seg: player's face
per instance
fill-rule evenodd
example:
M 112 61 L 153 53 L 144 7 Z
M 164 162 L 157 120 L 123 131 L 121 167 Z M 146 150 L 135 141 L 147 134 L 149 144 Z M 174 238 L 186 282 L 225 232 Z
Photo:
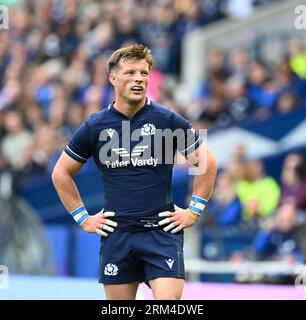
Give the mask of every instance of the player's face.
M 145 96 L 147 88 L 149 76 L 149 66 L 145 59 L 135 60 L 120 61 L 118 67 L 114 73 L 110 75 L 110 79 L 115 89 L 116 99 L 122 99 L 127 102 L 133 104 L 137 104 L 145 100 Z

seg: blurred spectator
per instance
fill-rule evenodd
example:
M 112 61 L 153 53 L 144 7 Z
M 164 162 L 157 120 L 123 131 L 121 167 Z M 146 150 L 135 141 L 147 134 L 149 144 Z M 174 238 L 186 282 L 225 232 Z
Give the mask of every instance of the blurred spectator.
M 215 53 L 211 55 L 212 60 L 217 60 L 215 65 L 212 65 L 216 68 L 210 70 L 208 77 L 203 82 L 198 89 L 196 93 L 194 102 L 192 103 L 190 107 L 186 110 L 189 117 L 193 118 L 195 120 L 200 118 L 203 112 L 206 112 L 210 97 L 213 96 L 217 97 L 217 99 L 224 99 L 223 104 L 228 101 L 225 99 L 227 98 L 226 93 L 226 82 L 228 74 L 225 69 L 223 69 L 222 65 L 217 62 L 221 57 L 215 57 Z M 220 54 L 216 53 L 217 56 Z
M 127 11 L 119 11 L 115 17 L 115 22 L 114 26 L 115 30 L 112 45 L 113 48 L 117 48 L 128 45 L 132 43 L 142 43 L 143 41 L 138 28 L 137 29 L 137 24 L 134 16 L 134 12 L 131 10 Z
M 215 95 L 211 95 L 208 99 L 206 105 L 205 111 L 202 112 L 198 118 L 198 120 L 203 121 L 205 124 L 205 128 L 209 130 L 209 129 L 214 128 L 219 128 L 224 127 L 230 124 L 232 120 L 230 113 L 228 112 L 226 103 L 223 97 L 221 96 Z
M 231 176 L 234 180 L 236 184 L 237 184 L 244 179 L 245 175 L 246 168 L 245 161 L 244 159 L 237 157 L 233 157 L 229 159 L 225 167 L 225 169 Z
M 228 111 L 234 121 L 240 121 L 245 119 L 253 112 L 253 107 L 247 93 L 246 83 L 238 76 L 235 78 L 233 77 L 228 80 L 226 91 L 227 89 L 228 103 L 229 101 L 228 107 Z
M 239 143 L 235 145 L 232 152 L 232 158 L 236 159 L 242 163 L 245 163 L 247 158 L 246 153 L 247 149 L 245 145 L 243 143 Z
M 87 58 L 86 54 L 83 50 L 79 49 L 71 58 L 71 63 L 68 67 L 63 75 L 63 81 L 65 88 L 69 94 L 73 97 L 77 98 L 77 94 L 79 89 L 80 88 L 87 85 L 90 81 L 88 73 L 86 69 Z
M 38 126 L 43 124 L 47 119 L 44 118 L 43 111 L 41 107 L 39 106 L 33 101 L 33 102 L 28 104 L 24 111 L 25 113 L 25 119 L 27 126 L 28 129 L 32 131 Z
M 42 107 L 44 113 L 44 117 L 48 117 L 49 113 L 49 108 L 51 103 L 54 98 L 55 85 L 53 80 L 45 65 L 42 65 L 34 69 L 32 81 L 29 85 L 30 85 L 29 90 L 33 96 L 38 105 Z
M 248 82 L 248 94 L 252 103 L 253 103 L 256 109 L 258 109 L 257 114 L 258 112 L 264 113 L 269 116 L 272 112 L 272 109 L 274 106 L 276 98 L 271 91 L 268 86 L 269 77 L 268 76 L 268 69 L 263 63 L 258 61 L 255 61 L 250 64 Z
M 27 130 L 24 127 L 23 121 L 20 114 L 16 111 L 7 111 L 4 116 L 4 126 L 7 132 L 7 133 L 3 140 L 2 145 L 2 152 L 5 157 L 9 163 L 13 168 L 18 170 L 22 164 L 23 158 L 23 153 L 26 147 L 32 143 L 33 139 L 32 134 Z
M 16 178 L 12 169 L 12 168 L 7 161 L 1 152 L 0 153 L 0 197 L 1 199 L 10 200 L 14 197 L 16 189 Z
M 281 196 L 280 201 L 280 206 L 284 203 L 289 200 L 299 209 L 306 210 L 306 170 L 304 157 L 300 154 L 296 153 L 292 153 L 287 156 L 284 162 L 281 178 L 282 182 Z
M 229 75 L 229 71 L 226 66 L 225 59 L 225 54 L 223 50 L 215 49 L 208 52 L 208 59 L 206 64 L 207 70 L 206 72 L 207 76 L 199 86 L 196 91 L 194 98 L 200 105 L 204 104 L 205 100 L 213 91 L 212 85 L 213 85 L 212 81 L 215 79 L 219 79 L 225 81 L 228 75 Z
M 277 112 L 283 114 L 287 114 L 296 110 L 300 107 L 299 97 L 291 93 L 288 93 L 281 96 L 277 104 Z
M 290 65 L 292 69 L 300 78 L 305 79 L 306 79 L 306 53 L 302 39 L 294 38 L 290 40 L 289 48 L 290 52 Z
M 170 48 L 169 44 L 171 40 L 171 26 L 175 18 L 174 13 L 170 8 L 163 4 L 158 2 L 151 4 L 148 11 L 146 20 L 142 22 L 140 30 L 145 43 L 150 47 L 155 61 L 155 67 L 159 70 L 163 72 L 167 72 L 169 67 L 170 52 Z
M 20 169 L 18 173 L 18 182 L 27 179 L 31 180 L 30 179 L 36 176 L 44 174 L 46 171 L 46 169 L 44 165 L 37 162 L 35 153 L 35 149 L 34 145 L 29 145 L 24 149 L 22 157 L 22 161 L 20 165 Z
M 217 21 L 227 16 L 226 10 L 225 9 L 224 0 L 201 0 L 199 4 L 202 12 L 203 16 L 202 20 L 204 25 Z
M 265 175 L 263 164 L 260 160 L 256 160 L 248 163 L 246 167 L 245 178 L 237 184 L 237 189 L 238 197 L 241 202 L 243 206 L 243 218 L 246 220 L 251 220 L 255 221 L 259 218 L 262 218 L 270 216 L 274 213 L 278 203 L 280 194 L 280 188 L 276 181 L 271 177 Z
M 80 104 L 76 103 L 75 103 L 71 105 L 68 111 L 67 120 L 68 127 L 69 127 L 72 132 L 74 132 L 84 121 L 84 109 Z
M 196 0 L 186 0 L 184 1 L 175 1 L 175 6 L 178 16 L 177 20 L 175 20 L 171 29 L 171 34 L 172 38 L 170 50 L 170 66 L 169 73 L 176 74 L 180 75 L 181 55 L 181 51 L 182 41 L 186 34 L 201 27 L 203 24 L 201 12 L 199 4 Z
M 218 176 L 215 189 L 211 200 L 209 204 L 208 213 L 208 223 L 218 225 L 216 226 L 238 225 L 242 220 L 243 207 L 238 197 L 237 191 L 237 187 L 243 179 L 245 172 L 246 151 L 244 144 L 237 144 L 234 148 L 230 159 L 223 170 Z
M 291 69 L 289 59 L 285 58 L 278 63 L 276 72 L 275 81 L 271 83 L 274 86 L 275 94 L 278 100 L 283 95 L 289 93 L 293 94 L 300 97 L 302 103 L 305 104 L 306 94 L 306 82 L 301 79 L 293 73 Z
M 220 49 L 213 49 L 208 52 L 207 70 L 207 72 L 208 78 L 214 76 L 212 75 L 221 74 L 227 76 L 230 74 L 230 70 L 228 70 L 228 67 L 226 63 L 225 56 L 225 52 Z
M 56 137 L 56 133 L 48 124 L 43 124 L 35 129 L 34 136 L 34 144 L 35 148 L 33 151 L 33 157 L 36 163 L 43 167 L 47 168 L 50 160 L 56 151 L 56 147 L 62 148 L 62 145 L 59 145 Z
M 239 48 L 230 53 L 230 58 L 229 56 L 230 61 L 231 71 L 231 78 L 233 78 L 245 83 L 247 79 L 250 60 L 249 54 L 247 50 L 242 48 Z
M 65 100 L 61 99 L 55 99 L 50 106 L 50 110 L 48 119 L 49 121 L 50 127 L 51 127 L 55 130 L 65 130 L 66 124 L 66 116 L 67 108 Z
M 241 204 L 237 196 L 235 182 L 234 178 L 224 170 L 218 177 L 216 185 L 212 199 L 210 202 L 208 210 L 208 219 L 210 223 L 214 223 L 215 225 L 220 226 L 237 225 L 241 221 L 241 217 L 242 209 Z
M 264 258 L 275 253 L 281 256 L 297 255 L 299 251 L 299 247 L 301 243 L 305 242 L 305 235 L 302 235 L 299 229 L 302 226 L 301 230 L 304 230 L 303 226 L 305 225 L 306 217 L 306 170 L 304 158 L 301 154 L 294 153 L 288 155 L 285 160 L 282 171 L 282 187 L 279 207 L 275 216 L 267 220 L 262 229 L 255 238 L 253 244 L 253 249 L 257 257 Z

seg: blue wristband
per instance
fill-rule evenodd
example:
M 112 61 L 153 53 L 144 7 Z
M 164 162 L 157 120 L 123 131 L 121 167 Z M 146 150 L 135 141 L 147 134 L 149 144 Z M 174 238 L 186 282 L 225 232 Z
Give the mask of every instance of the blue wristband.
M 192 198 L 189 205 L 189 209 L 191 212 L 200 216 L 205 210 L 206 204 L 207 206 L 208 201 L 202 198 L 196 196 L 192 196 Z
M 81 207 L 76 209 L 72 212 L 70 213 L 75 221 L 80 225 L 89 218 L 88 212 L 84 206 Z

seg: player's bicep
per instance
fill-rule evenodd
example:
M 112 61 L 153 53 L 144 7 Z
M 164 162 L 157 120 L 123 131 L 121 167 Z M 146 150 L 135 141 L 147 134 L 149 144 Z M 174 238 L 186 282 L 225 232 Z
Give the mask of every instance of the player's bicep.
M 200 162 L 200 161 L 204 162 L 206 158 L 206 161 L 209 153 L 209 151 L 207 147 L 206 146 L 203 142 L 199 144 L 199 146 L 194 150 L 193 150 L 189 153 L 184 155 L 184 156 L 188 161 L 191 164 L 195 166 L 198 166 Z
M 67 174 L 72 177 L 76 175 L 80 170 L 83 166 L 85 164 L 78 161 L 77 161 L 64 152 L 63 151 L 54 169 L 54 174 L 58 173 L 59 174 Z
M 73 135 L 68 145 L 65 147 L 64 152 L 73 159 L 81 163 L 86 163 L 88 159 L 92 154 L 93 150 L 91 139 L 91 135 L 90 132 L 89 127 L 86 122 L 79 127 Z
M 187 155 L 186 158 L 195 168 L 194 169 L 193 174 L 197 175 L 201 175 L 208 174 L 212 177 L 216 175 L 217 169 L 217 161 L 213 154 L 212 153 L 203 142 L 202 142 L 197 149 Z
M 186 158 L 191 154 L 193 154 L 198 148 L 202 141 L 201 137 L 197 134 L 195 130 L 192 126 L 190 122 L 178 114 L 174 114 L 172 118 L 172 128 L 174 136 L 176 143 L 176 147 L 177 151 Z

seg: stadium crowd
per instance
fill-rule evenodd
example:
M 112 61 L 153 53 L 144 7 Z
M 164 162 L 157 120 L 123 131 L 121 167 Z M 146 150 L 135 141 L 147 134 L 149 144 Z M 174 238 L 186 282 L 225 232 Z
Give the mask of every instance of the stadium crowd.
M 0 32 L 0 132 L 2 160 L 21 176 L 31 176 L 48 171 L 52 159 L 65 144 L 73 132 L 87 116 L 100 110 L 112 101 L 113 93 L 107 78 L 106 62 L 110 52 L 119 47 L 131 43 L 143 43 L 150 47 L 155 57 L 155 68 L 152 74 L 149 94 L 152 99 L 160 100 L 160 89 L 166 76 L 170 74 L 179 75 L 180 45 L 184 34 L 223 17 L 222 6 L 223 1 L 143 1 L 129 0 L 121 2 L 115 1 L 84 1 L 69 0 L 65 1 L 26 1 L 19 5 L 10 7 L 10 23 L 9 30 Z
M 242 156 L 241 146 L 238 146 L 231 159 L 219 175 L 216 185 L 215 191 L 209 206 L 208 215 L 203 228 L 203 232 L 210 226 L 218 226 L 222 231 L 234 226 L 243 230 L 248 230 L 254 233 L 252 241 L 242 250 L 238 253 L 241 259 L 254 260 L 289 260 L 293 262 L 304 262 L 306 254 L 305 247 L 306 195 L 306 168 L 304 155 L 296 152 L 289 153 L 283 162 L 280 181 L 279 183 L 272 177 L 266 174 L 262 160 L 248 160 Z M 233 252 L 232 260 L 237 258 L 237 252 Z
M 107 78 L 106 62 L 110 52 L 123 45 L 136 42 L 146 44 L 153 52 L 155 63 L 148 92 L 149 97 L 172 108 L 188 118 L 196 128 L 207 128 L 209 132 L 230 126 L 235 123 L 248 120 L 261 121 L 278 113 L 286 114 L 306 107 L 306 51 L 300 39 L 291 39 L 287 56 L 272 65 L 266 65 L 264 61 L 253 57 L 247 49 L 240 48 L 231 53 L 212 48 L 209 57 L 207 75 L 195 92 L 190 105 L 181 105 L 167 85 L 167 78 L 172 77 L 180 81 L 180 49 L 183 38 L 189 32 L 223 18 L 230 16 L 237 1 L 187 0 L 139 1 L 135 0 L 117 1 L 80 1 L 75 0 L 59 1 L 36 1 L 26 0 L 22 5 L 10 8 L 10 27 L 8 31 L 0 30 L 0 174 L 10 171 L 19 179 L 28 179 L 51 171 L 56 160 L 73 132 L 90 114 L 99 111 L 113 101 L 113 93 Z M 237 225 L 243 221 L 255 221 L 259 230 L 252 245 L 252 252 L 256 259 L 265 258 L 271 254 L 295 233 L 296 227 L 302 225 L 305 219 L 306 201 L 305 161 L 300 154 L 291 154 L 285 159 L 280 183 L 266 175 L 261 160 L 249 162 L 244 156 L 243 147 L 238 147 L 220 175 L 209 210 L 209 222 L 220 226 Z M 272 1 L 250 1 L 250 6 L 261 5 Z

